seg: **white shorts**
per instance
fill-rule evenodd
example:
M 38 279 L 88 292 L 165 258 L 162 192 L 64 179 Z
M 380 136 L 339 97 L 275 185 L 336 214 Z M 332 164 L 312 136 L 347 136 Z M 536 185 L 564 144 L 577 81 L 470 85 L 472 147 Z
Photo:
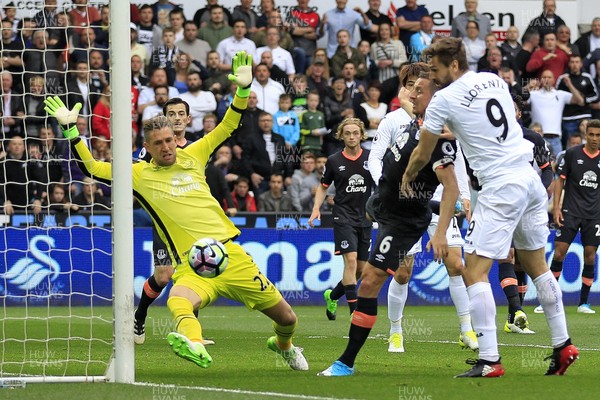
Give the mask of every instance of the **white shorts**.
M 458 224 L 456 217 L 453 217 L 447 230 L 446 235 L 448 247 L 463 247 L 464 243 Z M 428 234 L 430 238 L 433 236 L 436 230 L 439 219 L 439 217 L 437 214 L 433 214 L 432 219 L 428 228 Z
M 407 256 L 413 256 L 418 253 L 422 252 L 422 238 L 418 238 L 420 239 L 412 246 L 412 248 L 408 251 Z
M 511 240 L 514 240 L 515 248 L 523 250 L 535 250 L 545 247 L 549 233 L 548 225 L 547 200 L 546 192 L 539 177 L 531 167 L 519 171 L 518 175 L 505 176 L 494 182 L 485 183 L 479 193 L 477 203 L 465 239 L 464 251 L 469 254 L 475 252 L 479 255 L 493 259 L 502 259 L 507 257 L 511 246 Z

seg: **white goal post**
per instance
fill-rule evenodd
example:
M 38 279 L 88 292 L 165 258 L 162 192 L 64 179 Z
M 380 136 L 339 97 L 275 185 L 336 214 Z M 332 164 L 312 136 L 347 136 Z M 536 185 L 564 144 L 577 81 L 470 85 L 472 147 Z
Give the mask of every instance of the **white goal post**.
M 76 226 L 83 216 L 67 211 L 69 223 L 60 228 L 38 221 L 38 214 L 33 214 L 32 207 L 23 208 L 23 213 L 11 216 L 5 209 L 6 193 L 0 202 L 0 353 L 0 387 L 23 386 L 28 383 L 102 382 L 135 383 L 135 366 L 133 332 L 134 277 L 131 153 L 132 138 L 131 89 L 130 5 L 128 1 L 110 1 L 109 47 L 110 99 L 110 122 L 113 174 L 111 228 L 95 224 Z M 31 76 L 42 76 L 46 94 L 68 95 L 66 92 L 54 92 L 48 87 L 59 83 L 51 83 L 49 76 L 53 72 L 50 67 L 35 71 L 24 71 L 20 78 L 23 88 L 29 88 Z M 38 137 L 29 136 L 24 122 L 23 142 L 26 147 L 32 138 L 37 143 Z M 0 122 L 4 143 L 10 142 L 12 135 L 7 137 L 3 117 Z M 97 249 L 93 242 L 99 237 L 103 238 L 103 243 L 113 243 Z M 99 294 L 94 291 L 98 281 L 107 294 Z M 5 159 L 0 155 L 0 166 L 6 174 Z M 0 179 L 4 190 L 11 182 L 7 179 Z M 45 128 L 53 122 L 40 116 Z M 22 102 L 33 93 L 23 90 Z M 99 216 L 90 211 L 89 222 Z M 22 160 L 29 160 L 27 147 Z M 19 160 L 25 169 L 28 161 Z M 99 215 L 107 224 L 108 216 Z M 65 260 L 62 267 L 55 259 Z M 112 268 L 108 264 L 112 252 Z M 87 288 L 81 289 L 81 280 Z M 33 10 L 32 17 L 40 10 Z M 57 136 L 55 141 L 65 140 Z
M 131 136 L 132 117 L 131 110 L 131 78 L 130 15 L 129 1 L 112 1 L 110 8 L 111 19 L 110 30 L 111 85 L 112 91 L 111 106 L 112 110 L 111 131 L 115 133 L 113 137 L 113 241 L 114 301 L 113 305 L 115 341 L 114 374 L 114 381 L 121 383 L 133 383 L 135 379 L 133 328 L 133 280 L 133 222 Z

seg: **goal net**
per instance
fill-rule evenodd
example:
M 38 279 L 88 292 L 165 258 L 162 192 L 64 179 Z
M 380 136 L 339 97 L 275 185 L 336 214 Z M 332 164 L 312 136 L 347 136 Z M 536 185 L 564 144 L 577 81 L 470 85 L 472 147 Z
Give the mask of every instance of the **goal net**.
M 47 116 L 43 101 L 47 96 L 59 96 L 70 110 L 78 102 L 84 104 L 76 125 L 81 138 L 87 143 L 96 159 L 109 161 L 118 155 L 110 150 L 119 144 L 111 136 L 111 119 L 116 117 L 114 97 L 126 95 L 126 102 L 130 104 L 130 87 L 114 78 L 115 64 L 110 38 L 116 30 L 107 23 L 124 25 L 121 33 L 129 31 L 129 3 L 113 6 L 121 8 L 119 17 L 102 2 L 90 2 L 77 9 L 77 3 L 49 0 L 32 9 L 22 8 L 26 2 L 3 3 L 2 16 L 0 126 L 2 137 L 0 149 L 0 307 L 0 380 L 4 383 L 26 382 L 103 381 L 114 379 L 114 357 L 123 339 L 132 349 L 132 340 L 119 334 L 119 326 L 124 327 L 131 317 L 115 313 L 115 302 L 132 300 L 132 284 L 126 297 L 114 293 L 118 274 L 113 268 L 117 228 L 113 224 L 111 196 L 116 204 L 115 185 L 84 176 L 73 157 L 68 143 L 54 119 Z M 128 46 L 123 61 L 129 63 Z M 131 136 L 124 141 L 131 147 Z M 110 87 L 119 83 L 119 91 Z

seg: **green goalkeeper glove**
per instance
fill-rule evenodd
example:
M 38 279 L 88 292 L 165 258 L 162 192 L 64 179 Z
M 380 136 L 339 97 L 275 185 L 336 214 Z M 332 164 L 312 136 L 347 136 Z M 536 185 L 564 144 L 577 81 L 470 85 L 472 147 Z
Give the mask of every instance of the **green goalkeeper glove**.
M 82 103 L 76 103 L 72 110 L 69 111 L 62 101 L 57 95 L 53 97 L 49 97 L 44 100 L 46 106 L 44 109 L 49 115 L 55 118 L 61 126 L 64 135 L 67 139 L 72 140 L 78 137 L 79 133 L 75 124 L 78 118 L 79 112 L 82 107 Z
M 228 75 L 228 79 L 237 85 L 236 94 L 240 97 L 248 97 L 250 93 L 250 86 L 253 80 L 252 67 L 252 55 L 248 54 L 244 51 L 238 51 L 232 60 L 232 67 L 233 73 Z

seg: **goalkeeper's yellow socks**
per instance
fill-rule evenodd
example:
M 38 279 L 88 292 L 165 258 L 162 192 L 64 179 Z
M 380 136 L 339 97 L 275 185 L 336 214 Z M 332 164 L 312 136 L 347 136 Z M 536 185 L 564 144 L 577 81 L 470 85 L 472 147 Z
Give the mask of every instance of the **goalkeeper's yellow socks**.
M 167 305 L 172 314 L 176 331 L 186 337 L 192 342 L 196 342 L 203 343 L 202 336 L 202 329 L 198 319 L 194 316 L 192 303 L 186 298 L 176 296 L 172 296 L 167 300 Z
M 276 337 L 277 344 L 280 349 L 285 351 L 290 349 L 292 344 L 291 341 L 296 328 L 297 322 L 291 325 L 284 326 L 280 325 L 273 321 L 273 327 Z

